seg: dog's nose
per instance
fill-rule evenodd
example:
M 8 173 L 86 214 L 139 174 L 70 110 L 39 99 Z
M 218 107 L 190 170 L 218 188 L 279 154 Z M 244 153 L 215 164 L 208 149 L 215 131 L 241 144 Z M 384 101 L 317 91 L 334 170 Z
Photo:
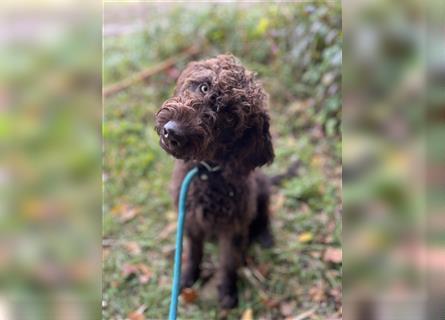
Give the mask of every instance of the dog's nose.
M 163 136 L 173 147 L 177 147 L 181 146 L 184 142 L 185 138 L 183 133 L 176 121 L 169 121 L 164 125 L 163 130 Z

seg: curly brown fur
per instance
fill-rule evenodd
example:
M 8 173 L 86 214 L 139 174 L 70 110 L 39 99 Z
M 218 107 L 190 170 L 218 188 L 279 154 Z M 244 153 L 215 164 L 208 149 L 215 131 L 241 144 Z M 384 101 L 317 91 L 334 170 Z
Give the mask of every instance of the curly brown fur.
M 199 177 L 192 182 L 188 193 L 185 229 L 188 249 L 182 276 L 182 287 L 191 287 L 198 278 L 203 252 L 203 242 L 207 240 L 218 240 L 220 260 L 219 267 L 219 297 L 221 308 L 233 308 L 238 304 L 237 285 L 237 270 L 243 264 L 247 247 L 254 239 L 266 246 L 272 245 L 269 218 L 269 180 L 257 168 L 273 161 L 274 155 L 269 128 L 269 117 L 267 113 L 267 96 L 263 88 L 255 78 L 253 73 L 245 69 L 237 59 L 231 55 L 220 55 L 215 58 L 190 63 L 179 77 L 174 96 L 166 101 L 156 115 L 156 130 L 160 137 L 160 145 L 167 152 L 177 158 L 173 174 L 172 185 L 174 199 L 177 204 L 180 185 L 186 173 L 201 161 L 205 161 L 212 166 L 219 166 L 221 170 L 213 172 L 201 168 Z

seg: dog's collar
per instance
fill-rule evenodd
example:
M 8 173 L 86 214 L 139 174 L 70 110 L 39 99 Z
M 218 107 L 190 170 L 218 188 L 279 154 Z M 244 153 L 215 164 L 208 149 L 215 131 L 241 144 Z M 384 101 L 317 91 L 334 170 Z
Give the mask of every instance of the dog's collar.
M 198 166 L 198 174 L 200 179 L 203 180 L 208 180 L 212 173 L 214 173 L 222 170 L 222 168 L 220 165 L 216 165 L 212 166 L 212 165 L 205 161 L 201 161 Z M 235 193 L 234 190 L 230 189 L 228 193 L 229 197 L 234 197 Z
M 200 163 L 199 161 L 198 167 L 199 173 L 198 173 L 201 180 L 208 180 L 210 175 L 221 170 L 221 166 L 217 165 L 213 166 L 209 164 L 209 163 L 205 161 L 201 161 Z
M 216 172 L 221 170 L 222 169 L 220 165 L 217 165 L 213 166 L 207 162 L 206 161 L 202 161 L 199 163 L 206 171 L 211 172 Z

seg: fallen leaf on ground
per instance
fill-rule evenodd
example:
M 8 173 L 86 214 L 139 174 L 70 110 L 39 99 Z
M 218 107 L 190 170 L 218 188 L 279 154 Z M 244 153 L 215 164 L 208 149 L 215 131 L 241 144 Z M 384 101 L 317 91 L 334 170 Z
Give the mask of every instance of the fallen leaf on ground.
M 319 259 L 321 257 L 321 253 L 317 251 L 313 251 L 311 252 L 310 253 L 311 257 L 316 258 L 314 259 Z
M 320 285 L 316 285 L 318 286 L 315 286 L 310 289 L 309 290 L 309 294 L 310 296 L 312 301 L 317 302 L 324 300 L 325 296 L 323 287 Z
M 135 265 L 129 264 L 125 264 L 123 265 L 121 273 L 124 278 L 127 279 L 132 276 L 137 276 L 139 281 L 141 284 L 145 284 L 149 282 L 149 281 L 152 277 L 153 273 L 147 265 L 140 263 Z
M 121 275 L 125 278 L 127 278 L 131 276 L 132 275 L 137 274 L 138 270 L 137 266 L 135 265 L 128 264 L 124 264 L 121 270 Z
M 324 163 L 325 165 L 325 160 L 322 155 L 318 154 L 317 154 L 315 155 L 314 155 L 311 161 L 311 166 L 318 169 L 323 167 Z
M 181 293 L 181 297 L 185 303 L 190 304 L 190 303 L 194 303 L 197 299 L 198 298 L 198 294 L 196 290 L 192 288 L 184 288 Z
M 158 236 L 159 240 L 164 240 L 168 238 L 176 229 L 176 222 L 171 222 L 160 232 Z
M 263 304 L 269 309 L 273 309 L 279 306 L 280 304 L 280 300 L 276 298 L 272 298 L 268 297 L 270 298 L 262 299 Z
M 139 209 L 130 206 L 126 204 L 121 204 L 119 205 L 118 205 L 112 209 L 112 214 L 117 217 L 119 221 L 123 223 L 127 222 L 131 220 L 139 213 Z
M 262 276 L 266 278 L 268 275 L 270 271 L 270 264 L 263 263 L 263 264 L 258 265 L 258 268 L 257 268 L 259 272 L 260 272 Z
M 340 263 L 342 262 L 342 250 L 343 249 L 330 247 L 326 249 L 326 250 L 323 257 L 325 262 Z
M 299 234 L 298 241 L 301 243 L 305 243 L 310 242 L 313 238 L 313 234 L 310 232 L 305 232 L 300 235 Z
M 280 307 L 280 311 L 283 316 L 287 317 L 292 315 L 293 314 L 296 307 L 296 302 L 294 301 L 289 301 L 281 303 Z
M 149 268 L 149 267 L 143 264 L 138 264 L 139 275 L 138 279 L 141 284 L 145 284 L 149 282 L 153 275 L 153 273 Z
M 334 298 L 335 302 L 341 302 L 342 294 L 340 290 L 336 288 L 329 290 L 329 294 Z
M 139 255 L 141 253 L 141 249 L 138 243 L 133 241 L 132 241 L 125 243 L 124 246 L 129 253 L 133 255 Z
M 246 309 L 243 313 L 241 317 L 241 320 L 253 320 L 253 312 L 251 308 L 247 308 L 249 309 Z
M 141 305 L 138 309 L 134 311 L 129 314 L 128 315 L 128 319 L 131 320 L 144 320 L 145 318 L 143 314 L 146 308 L 146 306 L 145 305 Z
M 128 319 L 131 320 L 143 320 L 145 319 L 143 314 L 139 313 L 138 314 L 135 310 L 134 312 L 132 312 L 128 315 Z
M 165 215 L 166 215 L 167 220 L 169 221 L 176 222 L 178 216 L 176 211 L 174 210 L 168 210 Z

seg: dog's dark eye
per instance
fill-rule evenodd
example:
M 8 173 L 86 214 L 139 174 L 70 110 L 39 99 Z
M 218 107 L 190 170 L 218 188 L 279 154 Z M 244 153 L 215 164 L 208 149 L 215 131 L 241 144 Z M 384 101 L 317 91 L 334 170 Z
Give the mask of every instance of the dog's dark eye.
M 199 87 L 200 92 L 204 94 L 206 94 L 209 90 L 209 86 L 206 84 L 201 84 Z

